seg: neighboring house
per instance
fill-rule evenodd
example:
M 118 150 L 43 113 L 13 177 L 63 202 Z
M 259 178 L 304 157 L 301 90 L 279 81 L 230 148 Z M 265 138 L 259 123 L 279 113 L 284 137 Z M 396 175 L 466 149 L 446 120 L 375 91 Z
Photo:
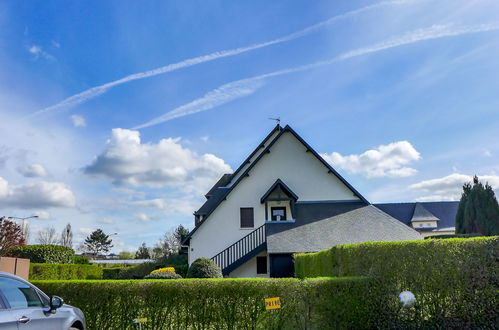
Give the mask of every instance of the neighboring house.
M 424 237 L 455 234 L 455 219 L 459 203 L 458 201 L 446 201 L 442 202 L 427 202 L 405 203 L 393 203 L 373 204 L 378 208 L 416 230 Z
M 409 206 L 402 211 L 406 204 L 381 204 L 380 208 L 371 204 L 341 176 L 289 126 L 283 128 L 277 125 L 233 174 L 224 174 L 206 195 L 207 200 L 195 214 L 195 227 L 183 242 L 188 247 L 189 263 L 200 257 L 212 258 L 221 268 L 224 275 L 231 277 L 282 277 L 293 276 L 293 253 L 320 251 L 338 244 L 372 241 L 397 241 L 422 239 L 422 235 L 406 224 L 415 223 L 442 222 L 441 214 L 431 208 L 426 209 L 427 203 L 418 203 L 415 217 L 407 218 Z M 391 209 L 400 211 L 401 216 L 396 212 Z M 399 205 L 395 209 L 390 205 Z

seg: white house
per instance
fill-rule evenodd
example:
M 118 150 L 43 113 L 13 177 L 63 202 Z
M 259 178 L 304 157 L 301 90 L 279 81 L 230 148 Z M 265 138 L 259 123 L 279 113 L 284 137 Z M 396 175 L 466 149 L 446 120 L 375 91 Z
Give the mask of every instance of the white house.
M 226 277 L 282 277 L 293 276 L 292 254 L 299 252 L 315 252 L 338 244 L 371 241 L 394 241 L 422 239 L 422 235 L 402 220 L 371 204 L 289 126 L 283 127 L 277 125 L 233 174 L 224 174 L 206 195 L 207 200 L 195 214 L 195 227 L 184 241 L 188 249 L 189 263 L 200 257 L 212 258 L 221 268 Z M 439 222 L 424 212 L 418 212 L 422 214 L 421 223 Z

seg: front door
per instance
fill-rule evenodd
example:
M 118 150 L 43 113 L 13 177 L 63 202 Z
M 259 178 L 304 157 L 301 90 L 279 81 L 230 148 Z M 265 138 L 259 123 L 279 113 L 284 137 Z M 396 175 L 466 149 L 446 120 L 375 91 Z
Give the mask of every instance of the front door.
M 294 277 L 294 263 L 293 258 L 291 254 L 270 254 L 270 277 L 276 278 L 283 277 Z

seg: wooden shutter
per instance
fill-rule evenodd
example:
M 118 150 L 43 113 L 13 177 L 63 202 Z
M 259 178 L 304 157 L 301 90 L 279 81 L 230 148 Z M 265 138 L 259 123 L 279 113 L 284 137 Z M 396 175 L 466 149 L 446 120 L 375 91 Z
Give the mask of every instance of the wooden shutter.
M 240 208 L 240 227 L 243 228 L 253 228 L 254 226 L 254 212 L 253 208 Z

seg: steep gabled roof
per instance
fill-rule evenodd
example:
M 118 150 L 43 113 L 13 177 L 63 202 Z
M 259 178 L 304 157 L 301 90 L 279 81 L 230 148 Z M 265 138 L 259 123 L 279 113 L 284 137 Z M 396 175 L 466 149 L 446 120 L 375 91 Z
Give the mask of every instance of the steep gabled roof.
M 283 182 L 279 179 L 276 180 L 276 181 L 269 189 L 261 198 L 261 203 L 264 203 L 265 201 L 275 190 L 280 188 L 282 191 L 295 201 L 298 200 L 298 196 Z
M 416 221 L 439 221 L 439 218 L 437 217 L 429 211 L 420 203 L 416 203 L 413 215 L 411 221 L 411 222 Z
M 214 195 L 216 190 L 220 187 L 225 187 L 230 181 L 232 177 L 232 174 L 223 174 L 223 175 L 215 184 L 209 191 L 205 196 L 207 199 Z
M 253 168 L 266 154 L 270 152 L 271 147 L 278 141 L 281 136 L 287 132 L 291 133 L 295 138 L 305 146 L 307 152 L 312 153 L 328 170 L 328 172 L 334 175 L 344 184 L 362 201 L 368 204 L 370 203 L 352 186 L 328 163 L 304 140 L 288 125 L 283 128 L 279 125 L 277 125 L 258 146 L 232 175 L 234 179 L 238 173 L 242 172 L 234 183 L 228 187 L 223 188 L 219 187 L 216 189 L 223 189 L 223 193 L 221 192 L 215 203 L 209 203 L 209 207 L 204 207 L 207 203 L 201 208 L 207 213 L 203 213 L 204 217 L 198 224 L 189 234 L 183 242 L 187 242 L 196 231 L 207 219 L 211 214 L 230 193 L 245 177 L 249 176 L 249 173 Z M 250 160 L 263 146 L 264 149 L 252 163 Z M 272 141 L 265 146 L 268 139 L 276 132 L 279 132 Z M 199 209 L 195 214 L 201 214 Z M 245 167 L 249 162 L 249 166 Z

